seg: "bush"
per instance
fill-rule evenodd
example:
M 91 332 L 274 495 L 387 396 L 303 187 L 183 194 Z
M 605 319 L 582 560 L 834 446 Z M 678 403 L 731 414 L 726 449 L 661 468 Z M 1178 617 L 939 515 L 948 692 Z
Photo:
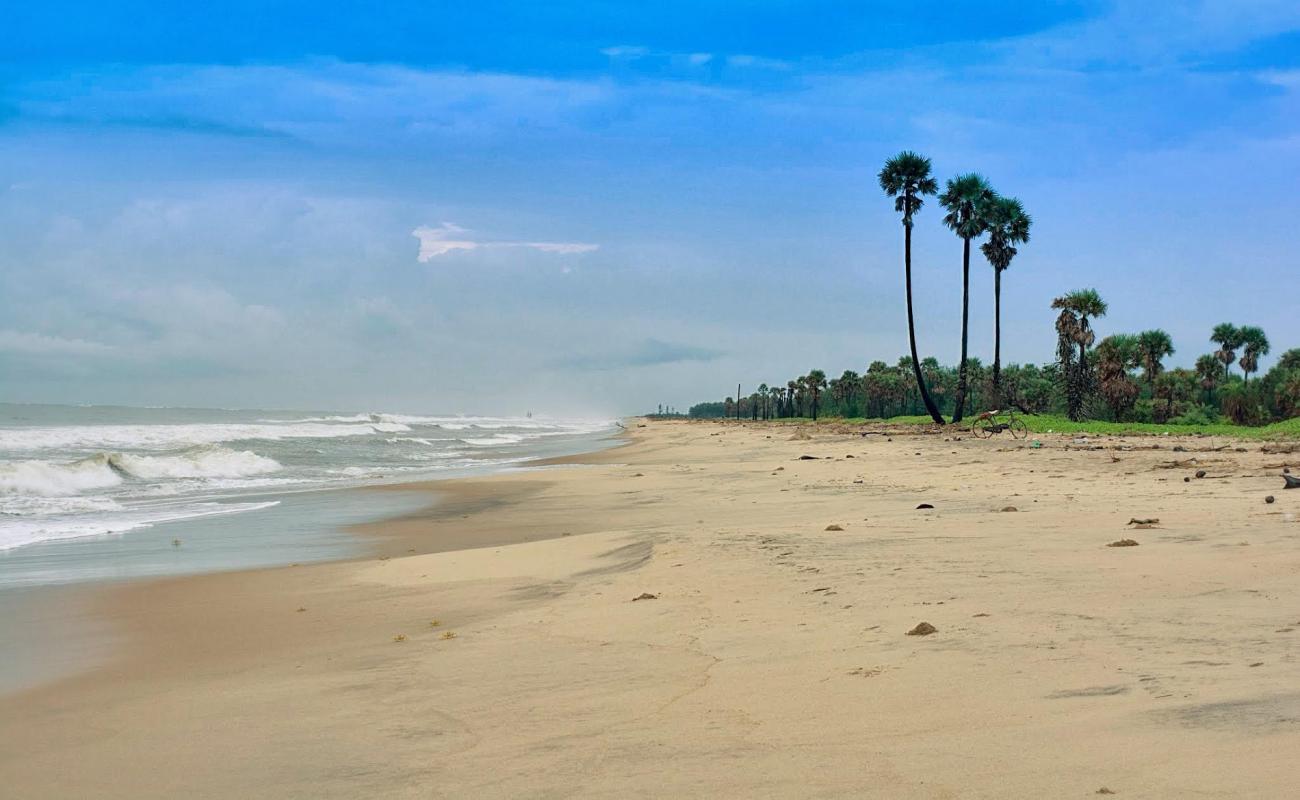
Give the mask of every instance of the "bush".
M 1220 419 L 1214 409 L 1204 405 L 1198 405 L 1188 409 L 1183 413 L 1169 420 L 1169 424 L 1180 425 L 1209 425 L 1219 423 Z

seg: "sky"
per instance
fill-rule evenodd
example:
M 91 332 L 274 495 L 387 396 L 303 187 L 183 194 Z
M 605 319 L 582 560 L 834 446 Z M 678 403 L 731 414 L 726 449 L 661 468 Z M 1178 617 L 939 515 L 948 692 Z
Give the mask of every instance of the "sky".
M 1300 5 L 1292 1 L 1112 2 L 552 2 L 79 2 L 18 0 L 0 7 L 0 381 L 0 401 L 485 413 L 620 414 L 711 399 L 820 368 L 833 375 L 907 352 L 900 223 L 875 179 L 882 162 L 903 148 L 930 156 L 939 181 L 973 170 L 1026 205 L 1035 227 L 1003 281 L 1004 360 L 1042 363 L 1054 357 L 1053 296 L 1094 286 L 1111 305 L 1099 334 L 1162 327 L 1174 337 L 1173 365 L 1191 365 L 1218 321 L 1264 326 L 1277 353 L 1300 344 L 1294 276 L 1300 264 Z M 931 199 L 914 228 L 915 291 L 921 352 L 954 363 L 960 346 L 961 246 Z M 992 361 L 992 271 L 978 254 L 972 261 L 971 354 Z

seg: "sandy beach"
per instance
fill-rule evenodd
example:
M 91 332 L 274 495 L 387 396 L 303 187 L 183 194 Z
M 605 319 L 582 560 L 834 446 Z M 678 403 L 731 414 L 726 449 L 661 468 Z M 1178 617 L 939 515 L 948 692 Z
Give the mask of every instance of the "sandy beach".
M 1282 468 L 1300 469 L 1300 455 L 1252 442 L 1207 438 L 1041 437 L 1041 449 L 1003 437 L 981 442 L 959 431 L 749 424 L 631 422 L 626 446 L 538 470 L 425 485 L 438 501 L 425 511 L 365 527 L 376 552 L 362 560 L 129 583 L 66 608 L 67 621 L 110 626 L 118 642 L 110 659 L 90 671 L 0 698 L 0 795 L 10 798 L 431 798 L 705 797 L 1000 798 L 1015 797 L 1278 798 L 1295 792 L 1300 746 L 1300 492 L 1282 492 Z M 924 621 L 934 633 L 907 635 Z

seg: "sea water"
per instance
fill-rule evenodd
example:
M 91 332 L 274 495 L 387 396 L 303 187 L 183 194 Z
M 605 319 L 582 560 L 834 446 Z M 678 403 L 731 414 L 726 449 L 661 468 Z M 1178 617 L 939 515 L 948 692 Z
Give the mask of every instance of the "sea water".
M 251 567 L 336 558 L 358 551 L 358 542 L 342 529 L 349 524 L 401 513 L 428 501 L 423 496 L 405 493 L 356 491 L 357 487 L 500 471 L 534 458 L 597 450 L 616 428 L 614 420 L 456 415 L 54 406 L 0 404 L 0 589 Z

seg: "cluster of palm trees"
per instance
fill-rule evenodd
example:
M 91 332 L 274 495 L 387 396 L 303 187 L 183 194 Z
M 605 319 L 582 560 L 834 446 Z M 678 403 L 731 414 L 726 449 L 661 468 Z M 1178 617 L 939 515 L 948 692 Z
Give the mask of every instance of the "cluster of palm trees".
M 1122 421 L 1130 417 L 1144 387 L 1152 403 L 1152 417 L 1160 423 L 1173 417 L 1176 403 L 1192 401 L 1197 388 L 1202 392 L 1201 405 L 1212 406 L 1215 390 L 1227 385 L 1232 378 L 1229 367 L 1236 360 L 1242 372 L 1241 385 L 1245 389 L 1251 374 L 1259 370 L 1259 359 L 1270 352 L 1270 343 L 1262 328 L 1225 323 L 1215 326 L 1209 338 L 1219 349 L 1197 357 L 1194 370 L 1180 369 L 1165 371 L 1164 360 L 1176 353 L 1171 336 L 1160 328 L 1133 334 L 1115 333 L 1096 343 L 1091 321 L 1105 316 L 1109 307 L 1094 289 L 1070 292 L 1053 300 L 1052 307 L 1061 311 L 1055 326 L 1058 334 L 1057 364 L 1068 417 L 1077 420 L 1085 417 L 1087 401 L 1098 396 L 1105 404 L 1112 419 Z M 1237 421 L 1247 421 L 1256 416 L 1252 407 L 1271 399 L 1284 415 L 1291 404 L 1291 362 L 1286 356 L 1278 366 L 1283 374 L 1272 398 L 1230 397 L 1227 402 L 1221 402 L 1218 411 Z
M 950 179 L 937 199 L 946 212 L 942 222 L 962 240 L 962 276 L 963 288 L 960 362 L 952 422 L 961 422 L 969 388 L 968 374 L 969 290 L 971 243 L 987 233 L 988 238 L 980 248 L 995 272 L 994 293 L 995 315 L 993 381 L 995 393 L 1001 389 L 1000 318 L 1001 277 L 1018 252 L 1017 246 L 1029 240 L 1031 219 L 1017 199 L 998 195 L 983 176 L 970 172 Z M 920 367 L 915 331 L 915 317 L 912 293 L 911 239 L 915 215 L 923 208 L 925 196 L 939 194 L 938 182 L 932 176 L 931 160 L 911 151 L 903 151 L 886 162 L 878 177 L 882 190 L 895 200 L 895 210 L 901 214 L 904 228 L 904 262 L 909 341 L 914 378 L 927 412 L 936 424 L 946 423 L 931 395 Z

